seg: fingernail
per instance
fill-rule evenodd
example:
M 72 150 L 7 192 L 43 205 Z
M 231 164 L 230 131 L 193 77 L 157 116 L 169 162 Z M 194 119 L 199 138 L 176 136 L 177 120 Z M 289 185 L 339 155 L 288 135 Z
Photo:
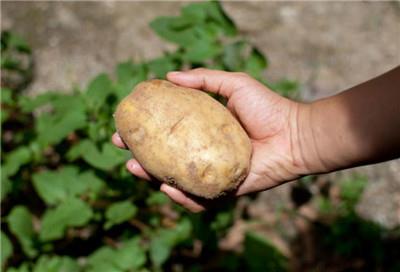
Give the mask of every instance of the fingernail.
M 183 73 L 179 71 L 171 71 L 173 72 L 168 72 L 168 75 L 171 76 L 175 76 Z

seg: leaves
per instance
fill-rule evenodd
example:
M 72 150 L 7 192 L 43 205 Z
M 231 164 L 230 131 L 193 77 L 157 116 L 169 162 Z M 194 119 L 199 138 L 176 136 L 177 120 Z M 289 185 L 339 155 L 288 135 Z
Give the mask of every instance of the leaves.
M 0 179 L 1 185 L 1 197 L 0 199 L 1 201 L 10 193 L 12 189 L 12 185 L 10 179 L 4 175 L 4 172 L 2 172 L 1 175 L 1 181 Z
M 52 205 L 60 203 L 74 196 L 78 196 L 88 191 L 97 192 L 103 187 L 103 182 L 91 171 L 80 173 L 78 168 L 73 166 L 67 166 L 57 171 L 45 171 L 33 175 L 33 184 L 38 194 L 48 205 Z
M 189 220 L 184 219 L 179 223 L 178 223 L 174 229 L 161 229 L 156 233 L 153 236 L 150 243 L 150 258 L 155 266 L 160 267 L 168 258 L 171 252 L 172 248 L 185 240 L 190 236 L 192 228 Z
M 248 271 L 252 272 L 263 271 L 287 271 L 288 266 L 287 262 L 287 258 L 281 253 L 272 245 L 264 238 L 257 234 L 251 232 L 246 234 L 244 244 L 244 257 L 247 265 Z
M 114 249 L 110 247 L 106 246 L 99 249 L 88 257 L 88 271 L 106 271 L 119 271 L 134 271 L 144 265 L 146 261 L 146 256 L 143 247 L 139 243 L 139 238 L 133 238 L 126 241 L 118 249 Z
M 2 31 L 1 36 L 1 48 L 2 54 L 5 50 L 10 49 L 14 49 L 20 52 L 29 53 L 31 51 L 29 46 L 23 38 L 19 36 L 14 33 L 7 31 Z
M 344 203 L 349 209 L 350 210 L 354 208 L 354 207 L 358 202 L 361 197 L 368 180 L 365 176 L 359 175 L 353 175 L 353 176 L 347 179 L 346 179 L 340 183 L 340 196 Z
M 46 92 L 46 93 L 38 95 L 38 96 L 31 98 L 33 97 L 21 96 L 18 100 L 18 105 L 21 110 L 26 113 L 30 113 L 38 108 L 51 102 L 61 98 L 63 95 L 58 93 L 52 92 Z
M 122 99 L 131 92 L 134 86 L 138 83 L 147 79 L 147 66 L 144 64 L 135 64 L 131 61 L 127 61 L 122 63 L 117 66 L 116 72 L 117 76 L 117 80 L 116 85 L 114 89 L 117 95 L 118 100 Z
M 170 201 L 169 197 L 168 197 L 163 193 L 159 191 L 154 191 L 156 192 L 152 192 L 148 198 L 146 200 L 146 204 L 150 206 L 153 205 L 163 205 L 169 203 Z
M 102 144 L 102 148 L 100 151 L 97 147 L 92 141 L 88 140 L 84 140 L 75 146 L 68 152 L 67 156 L 72 162 L 81 156 L 87 163 L 96 168 L 106 171 L 111 170 L 118 165 L 126 161 L 129 157 L 129 152 L 124 150 L 119 149 L 114 146 L 110 143 L 106 142 Z
M 41 241 L 46 241 L 55 240 L 63 237 L 65 230 L 69 227 L 77 227 L 86 225 L 92 217 L 93 213 L 89 205 L 77 198 L 70 198 L 52 210 L 48 209 L 45 213 L 42 218 L 42 223 L 39 237 Z
M 218 41 L 219 34 L 223 33 L 227 35 L 231 35 L 236 34 L 236 29 L 233 23 L 223 11 L 219 3 L 215 2 L 204 2 L 200 3 L 194 3 L 182 8 L 181 16 L 177 17 L 161 17 L 154 20 L 150 24 L 154 31 L 163 38 L 179 45 L 184 49 L 183 59 L 187 62 L 202 63 L 209 59 L 217 57 L 222 51 L 222 44 Z M 165 74 L 165 70 L 158 73 L 158 76 Z M 164 64 L 155 63 L 160 67 L 165 66 Z
M 10 241 L 6 235 L 1 231 L 0 236 L 1 234 L 1 264 L 4 265 L 5 261 L 10 257 L 13 252 L 13 247 Z
M 17 268 L 11 267 L 13 268 L 8 269 L 7 272 L 30 272 L 29 267 L 27 263 L 24 263 Z
M 85 105 L 81 96 L 65 95 L 63 96 L 52 97 L 48 102 L 51 101 L 52 111 L 42 113 L 36 120 L 35 128 L 37 135 L 37 140 L 40 146 L 45 147 L 50 144 L 57 144 L 72 132 L 86 126 L 86 120 Z
M 4 167 L 3 165 L 2 170 L 3 171 L 2 176 L 4 173 L 4 177 L 7 177 L 12 176 L 17 173 L 21 166 L 30 162 L 31 158 L 32 158 L 30 149 L 28 147 L 22 146 L 6 155 Z
M 243 62 L 244 62 L 243 58 L 244 50 L 246 47 L 246 43 L 243 41 L 238 41 L 231 44 L 229 44 L 224 48 L 223 59 L 223 63 L 228 70 L 233 71 L 240 71 L 243 67 Z
M 245 63 L 245 65 L 244 70 L 250 75 L 256 78 L 260 78 L 264 69 L 267 67 L 267 61 L 265 57 L 258 49 L 254 48 L 253 47 L 250 54 Z
M 15 206 L 7 217 L 8 226 L 12 234 L 15 235 L 21 245 L 24 252 L 27 256 L 32 257 L 36 256 L 37 252 L 34 246 L 34 241 L 35 235 L 32 223 L 32 215 L 26 207 L 22 206 Z
M 121 201 L 119 202 L 113 203 L 112 205 L 108 207 L 105 214 L 106 216 L 107 221 L 104 226 L 106 230 L 107 229 L 114 225 L 119 224 L 130 219 L 131 218 L 135 215 L 137 211 L 137 207 L 133 205 L 130 201 Z
M 299 87 L 299 84 L 295 81 L 284 79 L 283 79 L 271 84 L 267 84 L 271 89 L 280 94 L 287 97 L 291 97 L 295 96 L 297 91 Z
M 153 73 L 156 77 L 160 79 L 165 78 L 166 73 L 170 71 L 176 70 L 178 66 L 176 62 L 172 57 L 167 55 L 167 56 L 159 58 L 153 60 L 148 63 L 149 71 Z
M 86 92 L 85 92 L 84 96 L 89 108 L 90 108 L 94 110 L 99 110 L 99 109 L 105 102 L 108 95 L 112 93 L 112 82 L 106 74 L 100 74 L 90 82 Z
M 74 272 L 79 271 L 79 267 L 76 261 L 75 262 L 72 258 L 65 256 L 47 256 L 45 255 L 40 257 L 34 267 L 33 272 Z
M 12 90 L 8 88 L 3 88 L 2 86 L 1 91 L 1 97 L 0 95 L 1 103 L 3 104 L 10 105 L 14 104 L 14 101 L 12 97 Z

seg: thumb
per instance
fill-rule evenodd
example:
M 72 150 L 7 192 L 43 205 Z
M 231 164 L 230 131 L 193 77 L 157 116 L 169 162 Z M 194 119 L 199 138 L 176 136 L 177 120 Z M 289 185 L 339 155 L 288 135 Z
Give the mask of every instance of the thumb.
M 214 93 L 219 94 L 229 99 L 232 94 L 237 91 L 241 89 L 250 85 L 258 84 L 258 82 L 246 74 L 244 73 L 228 72 L 217 70 L 213 70 L 202 68 L 180 72 L 169 72 L 167 75 L 167 79 L 172 82 L 180 86 L 198 89 Z

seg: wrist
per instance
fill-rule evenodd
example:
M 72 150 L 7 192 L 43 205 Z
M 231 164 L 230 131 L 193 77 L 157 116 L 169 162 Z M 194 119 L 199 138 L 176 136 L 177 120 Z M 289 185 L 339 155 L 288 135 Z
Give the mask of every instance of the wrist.
M 319 136 L 320 127 L 317 123 L 319 118 L 315 118 L 319 110 L 319 106 L 315 103 L 308 104 L 302 103 L 296 103 L 290 117 L 291 121 L 290 127 L 292 152 L 293 163 L 297 170 L 299 175 L 307 175 L 327 172 L 332 171 L 334 167 L 325 161 L 326 160 L 322 150 Z

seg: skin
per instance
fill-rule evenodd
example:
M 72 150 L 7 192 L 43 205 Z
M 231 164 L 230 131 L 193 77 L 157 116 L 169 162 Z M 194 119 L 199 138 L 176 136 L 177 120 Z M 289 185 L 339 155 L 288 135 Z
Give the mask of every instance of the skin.
M 228 99 L 227 107 L 241 123 L 251 140 L 253 151 L 249 175 L 236 191 L 236 196 L 266 190 L 308 174 L 325 173 L 346 168 L 393 159 L 400 156 L 400 94 L 398 90 L 400 85 L 400 66 L 385 74 L 354 87 L 337 95 L 308 104 L 293 101 L 280 96 L 246 74 L 204 69 L 203 68 L 182 72 L 170 72 L 167 76 L 168 80 L 178 85 L 220 94 Z M 173 200 L 193 212 L 205 210 L 206 205 L 177 189 L 166 184 L 161 184 L 160 189 Z M 127 168 L 131 173 L 144 179 L 151 180 L 149 176 L 136 160 L 132 159 L 127 162 Z M 118 134 L 113 134 L 112 141 L 117 147 L 126 148 Z

